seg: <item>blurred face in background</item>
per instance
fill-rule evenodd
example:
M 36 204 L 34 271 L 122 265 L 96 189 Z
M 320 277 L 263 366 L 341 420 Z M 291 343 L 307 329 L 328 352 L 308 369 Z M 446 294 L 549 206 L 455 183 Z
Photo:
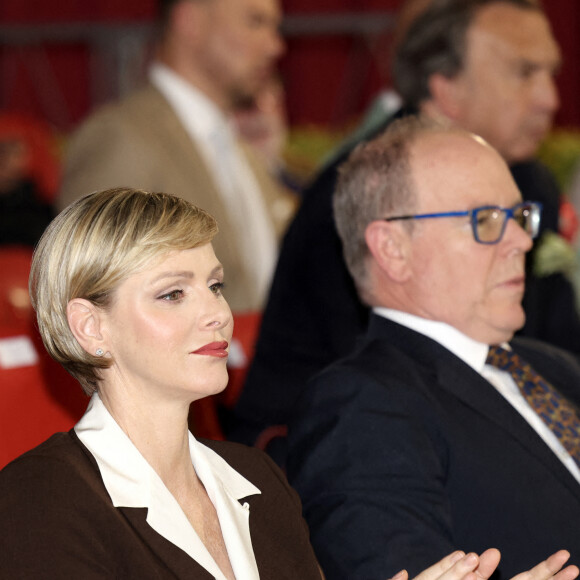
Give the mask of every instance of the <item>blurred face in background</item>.
M 497 150 L 508 163 L 524 160 L 534 155 L 540 143 L 551 127 L 554 114 L 559 106 L 559 101 L 554 76 L 560 66 L 560 52 L 545 16 L 540 11 L 523 9 L 499 2 L 481 8 L 467 33 L 464 69 L 455 78 L 448 80 L 453 105 L 449 114 L 458 125 L 481 136 Z
M 284 43 L 279 32 L 282 15 L 278 0 L 205 0 L 203 3 L 205 11 L 204 19 L 205 29 L 202 33 L 199 44 L 198 60 L 206 78 L 211 84 L 211 90 L 215 92 L 214 99 L 225 108 L 233 108 L 239 103 L 254 98 L 271 79 L 277 61 L 284 51 Z

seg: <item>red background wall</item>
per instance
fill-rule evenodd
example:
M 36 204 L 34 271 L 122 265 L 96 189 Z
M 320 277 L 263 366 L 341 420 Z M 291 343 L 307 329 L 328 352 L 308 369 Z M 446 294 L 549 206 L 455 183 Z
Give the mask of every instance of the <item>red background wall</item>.
M 58 129 L 66 131 L 74 127 L 106 94 L 95 95 L 94 86 L 95 65 L 90 44 L 66 30 L 69 25 L 89 24 L 96 30 L 99 26 L 120 25 L 129 35 L 133 26 L 150 24 L 156 0 L 58 0 L 2 0 L 0 7 L 0 108 L 33 114 L 47 120 Z M 389 79 L 376 54 L 385 54 L 385 44 L 378 39 L 346 34 L 288 36 L 288 52 L 281 62 L 281 69 L 286 86 L 289 115 L 292 123 L 342 124 L 363 110 L 374 92 Z M 545 8 L 564 53 L 564 67 L 558 79 L 562 104 L 557 120 L 557 126 L 580 127 L 580 39 L 577 32 L 580 28 L 580 4 L 575 0 L 552 0 L 544 2 Z M 287 16 L 350 13 L 353 18 L 370 13 L 379 13 L 383 16 L 397 9 L 401 0 L 282 0 Z M 42 37 L 55 33 L 49 42 L 38 42 L 38 36 L 26 39 L 30 32 L 39 33 L 35 27 L 40 27 Z M 20 40 L 15 41 L 12 35 L 17 32 Z

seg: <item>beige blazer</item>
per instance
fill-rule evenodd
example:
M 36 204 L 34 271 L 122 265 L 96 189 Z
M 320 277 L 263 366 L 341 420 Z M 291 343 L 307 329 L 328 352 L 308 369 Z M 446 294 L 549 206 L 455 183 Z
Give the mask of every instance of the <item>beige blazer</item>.
M 218 221 L 220 232 L 214 241 L 214 249 L 225 270 L 226 276 L 226 297 L 233 311 L 257 310 L 263 308 L 263 298 L 252 295 L 248 273 L 244 271 L 239 250 L 240 245 L 221 197 L 200 153 L 169 104 L 157 89 L 149 85 L 119 102 L 107 105 L 88 118 L 72 137 L 67 148 L 62 186 L 57 202 L 58 208 L 62 209 L 79 197 L 93 191 L 114 187 L 125 186 L 175 194 L 187 199 L 211 213 Z M 270 218 L 280 239 L 296 207 L 296 200 L 273 181 L 259 162 L 248 149 L 243 148 L 260 186 Z

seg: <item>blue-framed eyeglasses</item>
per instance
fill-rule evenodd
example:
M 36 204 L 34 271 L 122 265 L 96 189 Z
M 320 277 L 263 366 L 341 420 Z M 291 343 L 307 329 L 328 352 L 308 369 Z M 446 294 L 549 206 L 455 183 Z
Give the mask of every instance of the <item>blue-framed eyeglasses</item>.
M 524 231 L 532 238 L 536 237 L 540 227 L 542 204 L 538 202 L 524 202 L 516 205 L 511 208 L 504 208 L 497 206 L 486 206 L 478 207 L 468 211 L 407 215 L 382 218 L 386 222 L 400 220 L 423 219 L 450 217 L 469 217 L 475 241 L 482 244 L 495 244 L 501 241 L 505 232 L 508 218 L 513 218 Z

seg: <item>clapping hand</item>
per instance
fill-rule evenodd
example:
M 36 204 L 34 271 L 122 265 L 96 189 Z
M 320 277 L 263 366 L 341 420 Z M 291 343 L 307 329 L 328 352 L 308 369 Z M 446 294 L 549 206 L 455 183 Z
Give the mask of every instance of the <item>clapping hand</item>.
M 500 559 L 500 552 L 493 548 L 487 550 L 480 555 L 458 551 L 447 556 L 434 565 L 420 573 L 414 580 L 488 580 L 498 566 Z M 576 566 L 572 565 L 562 568 L 570 556 L 569 552 L 561 550 L 540 563 L 530 570 L 517 575 L 511 580 L 574 580 L 580 572 Z M 408 573 L 403 569 L 390 580 L 408 580 Z

